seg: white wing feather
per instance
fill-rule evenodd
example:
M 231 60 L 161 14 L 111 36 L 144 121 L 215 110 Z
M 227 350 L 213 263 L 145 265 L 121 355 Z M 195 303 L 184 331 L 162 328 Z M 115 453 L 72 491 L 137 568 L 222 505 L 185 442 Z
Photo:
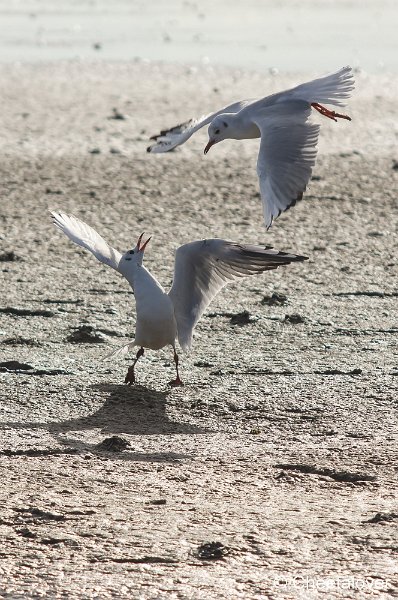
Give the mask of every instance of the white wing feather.
M 310 103 L 329 104 L 336 106 L 345 106 L 347 100 L 350 96 L 355 87 L 355 82 L 351 66 L 346 66 L 336 72 L 302 84 L 286 92 L 290 99 L 294 99 L 305 100 Z
M 314 103 L 335 105 L 336 106 L 344 106 L 355 87 L 355 82 L 351 66 L 347 66 L 334 73 L 313 80 L 299 85 L 293 88 L 278 92 L 255 101 L 246 107 L 242 107 L 242 117 L 246 114 L 248 118 L 252 112 L 253 113 L 262 108 L 270 107 L 280 103 L 296 100 L 304 101 L 309 104 Z
M 276 268 L 294 261 L 307 260 L 305 257 L 279 252 L 268 247 L 242 245 L 220 239 L 210 239 L 188 243 L 178 248 L 176 253 L 173 285 L 168 293 L 173 303 L 180 345 L 185 350 L 191 346 L 193 330 L 204 311 L 215 296 L 226 284 L 236 279 Z
M 122 254 L 113 248 L 91 227 L 74 216 L 59 212 L 51 212 L 54 224 L 60 230 L 74 243 L 88 250 L 101 262 L 117 270 Z
M 259 179 L 265 224 L 268 229 L 271 225 L 273 220 L 301 199 L 309 181 L 316 158 L 318 138 L 320 126 L 309 122 L 308 119 L 311 113 L 311 109 L 305 101 L 294 100 L 271 106 L 257 112 L 253 119 L 261 132 L 261 141 L 257 164 L 257 172 Z
M 152 136 L 150 139 L 156 142 L 147 148 L 147 152 L 154 153 L 163 153 L 172 150 L 178 146 L 183 144 L 197 131 L 208 124 L 218 115 L 222 113 L 237 113 L 244 107 L 251 103 L 251 99 L 234 103 L 216 112 L 204 115 L 197 119 L 192 119 L 166 130 L 161 131 L 160 134 Z

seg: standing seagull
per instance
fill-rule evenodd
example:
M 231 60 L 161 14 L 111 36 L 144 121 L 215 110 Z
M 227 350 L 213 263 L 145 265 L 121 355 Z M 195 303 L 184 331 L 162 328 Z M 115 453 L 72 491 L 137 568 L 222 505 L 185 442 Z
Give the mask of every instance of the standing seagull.
M 265 225 L 268 229 L 274 219 L 302 199 L 316 160 L 319 125 L 309 122 L 312 107 L 322 115 L 336 121 L 340 119 L 351 120 L 349 116 L 328 109 L 323 104 L 343 106 L 354 88 L 354 80 L 351 67 L 347 66 L 334 73 L 300 85 L 294 88 L 271 95 L 258 100 L 249 100 L 237 102 L 211 114 L 193 119 L 151 137 L 156 143 L 147 148 L 147 152 L 156 153 L 166 152 L 184 143 L 198 130 L 209 124 L 208 132 L 209 140 L 204 150 L 205 155 L 217 143 L 225 139 L 242 139 L 261 138 L 257 166 Z
M 173 386 L 182 385 L 178 369 L 178 356 L 176 352 L 175 341 L 177 337 L 183 350 L 187 350 L 191 347 L 193 330 L 206 308 L 219 291 L 228 283 L 241 277 L 255 274 L 294 262 L 299 262 L 307 259 L 307 257 L 277 251 L 267 247 L 240 244 L 219 239 L 209 239 L 191 242 L 180 246 L 176 252 L 173 285 L 167 294 L 158 281 L 143 265 L 144 252 L 150 237 L 142 244 L 143 233 L 139 238 L 136 247 L 123 254 L 113 248 L 92 228 L 74 216 L 52 211 L 53 222 L 71 241 L 87 249 L 101 262 L 116 270 L 124 276 L 132 287 L 136 301 L 136 332 L 134 340 L 110 356 L 125 352 L 135 346 L 140 346 L 136 356 L 126 375 L 125 382 L 130 385 L 135 382 L 134 368 L 138 360 L 144 353 L 144 348 L 157 350 L 169 344 L 173 347 L 177 378 L 169 383 Z

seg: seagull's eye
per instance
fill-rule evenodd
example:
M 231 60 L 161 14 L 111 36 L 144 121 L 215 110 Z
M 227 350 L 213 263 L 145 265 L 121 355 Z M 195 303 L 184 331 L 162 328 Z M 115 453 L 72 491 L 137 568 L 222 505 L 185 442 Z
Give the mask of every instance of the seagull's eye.
M 130 250 L 132 251 L 129 251 L 129 254 L 134 254 L 134 250 Z
M 217 135 L 220 133 L 220 129 L 216 129 L 214 133 Z

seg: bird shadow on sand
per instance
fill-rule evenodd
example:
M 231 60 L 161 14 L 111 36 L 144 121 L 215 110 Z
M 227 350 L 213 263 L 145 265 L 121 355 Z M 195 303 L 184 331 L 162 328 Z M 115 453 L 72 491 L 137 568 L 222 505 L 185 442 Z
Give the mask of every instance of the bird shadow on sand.
M 95 413 L 81 417 L 62 421 L 42 422 L 7 422 L 0 424 L 0 429 L 31 430 L 43 429 L 48 431 L 63 448 L 43 450 L 43 455 L 75 454 L 87 452 L 100 452 L 97 443 L 91 444 L 68 435 L 69 432 L 78 432 L 94 430 L 100 430 L 102 434 L 114 436 L 119 434 L 140 435 L 205 434 L 207 430 L 190 424 L 172 421 L 168 416 L 166 410 L 167 398 L 171 391 L 157 391 L 141 386 L 128 387 L 124 385 L 108 384 L 97 384 L 90 387 L 105 393 L 107 397 L 104 403 Z M 148 453 L 131 452 L 127 450 L 123 452 L 111 453 L 116 460 L 149 461 L 173 461 L 192 457 L 189 455 L 170 452 Z M 40 450 L 32 449 L 25 451 L 15 451 L 12 455 L 21 455 L 35 456 L 40 455 Z M 0 454 L 11 454 L 7 451 L 2 450 Z

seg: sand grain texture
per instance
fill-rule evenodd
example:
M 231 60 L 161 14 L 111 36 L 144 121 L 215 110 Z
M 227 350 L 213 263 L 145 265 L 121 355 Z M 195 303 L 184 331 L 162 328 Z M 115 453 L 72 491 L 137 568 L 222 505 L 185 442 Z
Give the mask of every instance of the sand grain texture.
M 5 598 L 234 598 L 389 598 L 397 596 L 397 387 L 397 236 L 397 178 L 393 110 L 397 95 L 397 79 L 358 76 L 358 92 L 350 106 L 353 123 L 323 123 L 319 159 L 305 200 L 278 220 L 268 234 L 263 228 L 255 169 L 257 142 L 223 142 L 204 159 L 205 132 L 179 151 L 163 156 L 146 155 L 147 137 L 164 127 L 236 99 L 275 91 L 313 74 L 288 78 L 213 69 L 137 64 L 66 63 L 50 66 L 1 66 L 2 97 L 0 153 L 1 189 L 0 269 L 2 281 L 0 307 L 49 312 L 30 316 L 1 312 L 1 361 L 19 361 L 26 368 L 0 372 L 1 384 L 0 597 Z M 222 292 L 198 326 L 192 353 L 182 359 L 183 389 L 168 390 L 166 384 L 173 374 L 171 351 L 148 352 L 137 368 L 138 386 L 129 389 L 122 384 L 129 361 L 102 362 L 102 357 L 133 334 L 134 304 L 127 282 L 54 231 L 47 209 L 60 209 L 86 220 L 121 251 L 134 245 L 141 230 L 152 235 L 145 262 L 167 288 L 172 278 L 173 248 L 187 241 L 211 235 L 265 244 L 310 256 L 310 261 L 240 282 Z M 83 324 L 99 335 L 101 343 L 71 343 L 67 338 Z M 219 542 L 217 559 L 204 560 L 207 542 Z M 270 305 L 262 299 L 275 293 L 287 295 L 287 303 Z M 245 324 L 232 324 L 230 316 L 247 310 L 252 318 Z M 116 441 L 97 446 L 114 435 L 130 443 L 124 451 Z M 127 118 L 114 120 L 114 107 Z

